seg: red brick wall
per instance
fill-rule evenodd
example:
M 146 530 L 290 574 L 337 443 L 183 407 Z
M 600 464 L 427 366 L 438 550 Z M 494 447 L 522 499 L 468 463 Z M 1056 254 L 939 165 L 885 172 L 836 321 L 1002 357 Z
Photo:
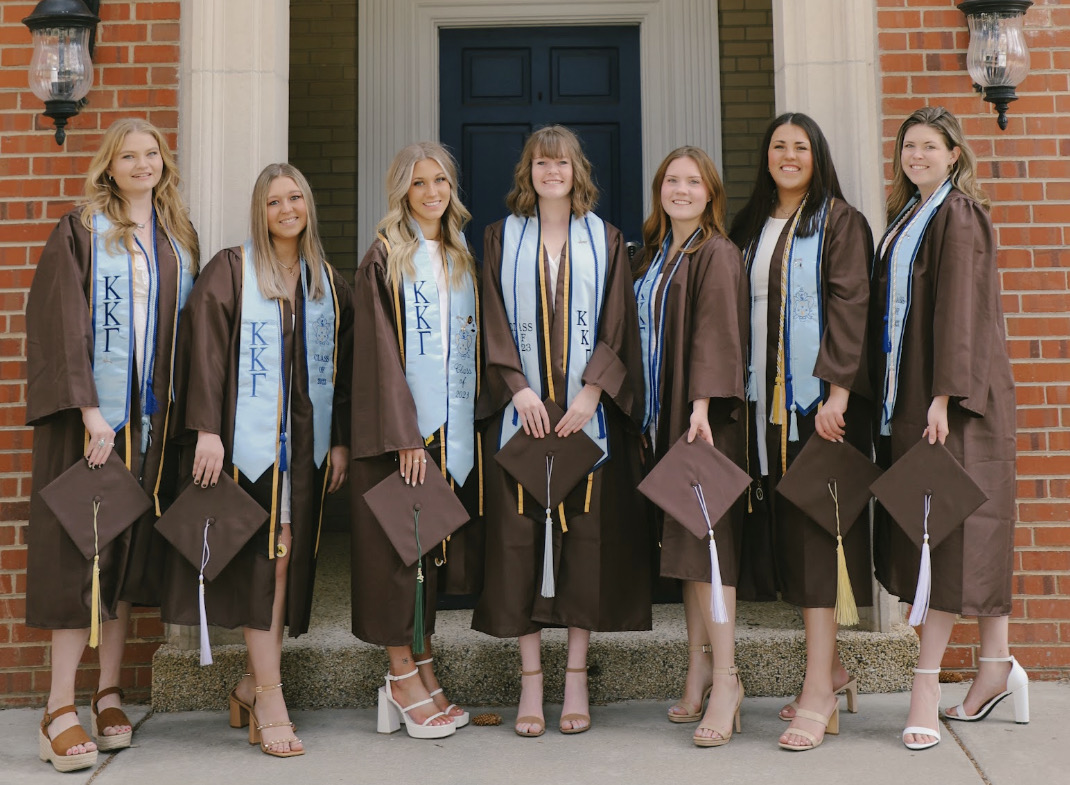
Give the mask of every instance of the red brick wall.
M 1018 519 L 1011 640 L 1013 654 L 1036 676 L 1065 676 L 1070 668 L 1070 338 L 1070 250 L 1070 85 L 1070 7 L 1058 0 L 1037 0 L 1025 19 L 1026 38 L 1031 54 L 1031 70 L 1010 107 L 1008 130 L 1000 132 L 993 109 L 973 89 L 964 63 L 969 34 L 966 21 L 953 0 L 877 0 L 885 159 L 892 155 L 896 130 L 905 116 L 922 104 L 943 104 L 958 116 L 979 159 L 981 181 L 993 202 L 992 212 L 1000 245 L 999 257 L 1009 346 L 1017 387 L 1018 421 Z M 950 669 L 976 667 L 978 628 L 971 620 L 957 625 L 943 666 Z
M 57 147 L 51 132 L 51 121 L 38 113 L 44 108 L 27 87 L 27 69 L 32 53 L 30 32 L 19 21 L 32 12 L 35 2 L 4 2 L 0 8 L 0 707 L 41 703 L 49 685 L 49 632 L 24 627 L 25 567 L 25 527 L 28 510 L 31 431 L 23 427 L 25 403 L 25 299 L 41 249 L 56 221 L 81 194 L 84 174 L 105 128 L 118 116 L 143 115 L 165 131 L 170 145 L 175 146 L 178 120 L 179 2 L 102 2 L 94 57 L 95 73 L 88 106 L 69 124 L 65 148 Z M 148 699 L 151 657 L 162 638 L 162 628 L 156 611 L 135 612 L 122 683 L 132 699 Z M 88 651 L 78 677 L 78 687 L 88 692 L 96 687 L 96 653 Z

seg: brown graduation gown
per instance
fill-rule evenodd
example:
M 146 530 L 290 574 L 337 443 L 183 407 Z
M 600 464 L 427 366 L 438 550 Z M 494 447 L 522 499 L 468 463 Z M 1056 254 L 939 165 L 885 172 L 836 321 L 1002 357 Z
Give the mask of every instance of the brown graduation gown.
M 399 471 L 396 451 L 426 446 L 418 427 L 416 406 L 407 381 L 399 347 L 399 335 L 404 336 L 404 307 L 396 314 L 392 287 L 387 274 L 387 250 L 381 240 L 376 239 L 357 268 L 353 293 L 355 316 L 355 351 L 360 360 L 354 365 L 352 435 L 351 552 L 352 632 L 363 641 L 388 647 L 412 644 L 417 567 L 404 565 L 362 495 L 392 473 Z M 472 518 L 445 544 L 445 564 L 441 544 L 423 558 L 425 607 L 424 626 L 426 635 L 434 634 L 438 588 L 455 593 L 478 592 L 481 575 L 481 532 L 478 511 L 479 473 L 478 459 L 457 493 Z M 427 471 L 439 471 L 442 461 L 442 441 L 438 433 L 426 447 L 438 464 L 427 463 Z
M 892 436 L 882 438 L 878 456 L 889 466 L 919 440 L 926 426 L 928 409 L 935 395 L 949 395 L 947 447 L 990 499 L 933 550 L 931 608 L 964 615 L 997 616 L 1010 614 L 1013 562 L 1015 483 L 1015 419 L 1014 386 L 1006 345 L 993 227 L 986 209 L 954 188 L 934 215 L 921 242 L 911 278 L 911 302 L 904 333 L 897 399 L 891 422 Z M 875 535 L 876 576 L 887 589 L 908 603 L 914 599 L 921 553 L 879 506 Z M 880 263 L 871 307 L 877 392 L 883 391 L 884 354 L 880 345 L 888 282 L 886 258 Z
M 748 329 L 747 283 L 740 252 L 727 238 L 716 234 L 690 253 L 679 253 L 671 264 L 676 267 L 665 298 L 662 366 L 660 372 L 660 413 L 653 458 L 655 463 L 689 430 L 693 400 L 709 397 L 709 421 L 715 447 L 743 468 L 746 464 L 746 428 L 744 420 L 744 374 Z M 664 577 L 709 583 L 711 579 L 708 539 L 696 537 L 685 527 L 659 509 L 654 513 L 661 524 L 660 574 Z M 740 533 L 744 502 L 741 498 L 714 526 L 722 583 L 730 587 L 737 584 L 741 543 Z M 672 266 L 666 265 L 656 298 L 659 303 Z M 636 266 L 641 267 L 646 259 L 639 258 Z
M 173 432 L 183 440 L 183 478 L 191 477 L 198 430 L 219 434 L 225 450 L 223 471 L 234 477 L 232 459 L 236 408 L 236 376 L 239 363 L 243 268 L 241 248 L 221 250 L 204 268 L 182 314 L 176 358 L 176 403 Z M 282 319 L 284 342 L 283 379 L 289 386 L 290 427 L 291 543 L 284 621 L 292 638 L 308 630 L 324 494 L 330 471 L 330 453 L 318 468 L 313 461 L 313 416 L 305 357 L 304 294 L 298 285 L 296 299 L 296 323 L 292 332 L 286 328 L 292 321 L 289 302 L 285 300 Z M 275 581 L 274 551 L 282 528 L 278 524 L 282 486 L 281 474 L 276 485 L 273 466 L 256 479 L 238 473 L 239 484 L 272 516 L 213 581 L 205 583 L 208 623 L 229 628 L 242 626 L 270 630 Z M 349 445 L 349 386 L 352 358 L 352 316 L 349 287 L 333 268 L 329 268 L 337 294 L 337 360 L 330 445 Z M 169 549 L 161 616 L 168 623 L 198 625 L 198 571 L 174 549 Z
M 597 342 L 583 374 L 583 382 L 600 386 L 606 415 L 610 458 L 593 473 L 589 509 L 586 513 L 587 482 L 581 482 L 564 501 L 567 533 L 562 533 L 557 512 L 554 516 L 555 597 L 543 598 L 541 592 L 545 512 L 528 493 L 524 495 L 524 514 L 518 514 L 518 485 L 493 459 L 499 440 L 503 409 L 517 392 L 529 386 L 510 329 L 501 288 L 502 220 L 486 228 L 483 272 L 485 344 L 487 368 L 476 417 L 484 420 L 483 450 L 485 481 L 486 554 L 484 590 L 473 617 L 472 628 L 497 637 L 514 637 L 536 632 L 546 626 L 567 626 L 599 631 L 649 630 L 651 624 L 650 533 L 636 489 L 640 474 L 637 423 L 631 421 L 641 416 L 643 396 L 638 322 L 626 250 L 619 230 L 606 223 L 608 257 L 604 303 L 599 322 Z M 541 353 L 551 352 L 556 402 L 565 410 L 565 370 L 562 366 L 561 328 L 550 325 L 551 347 L 540 346 Z M 556 289 L 554 322 L 566 315 L 562 263 Z
M 26 622 L 29 626 L 54 629 L 81 629 L 90 627 L 92 563 L 81 555 L 37 492 L 84 456 L 86 434 L 79 407 L 99 405 L 93 375 L 93 331 L 89 303 L 93 289 L 91 235 L 80 222 L 80 209 L 61 217 L 42 252 L 27 303 L 27 424 L 35 427 L 32 466 L 33 489 L 27 535 L 28 548 Z M 153 390 L 160 409 L 152 416 L 152 441 L 146 454 L 142 485 L 149 495 L 157 491 L 162 510 L 174 496 L 175 451 L 168 442 L 165 423 L 168 417 L 179 262 L 162 228 L 157 225 L 157 251 L 160 277 L 157 338 Z M 150 511 L 100 552 L 102 619 L 114 619 L 117 601 L 158 605 L 163 541 L 154 531 L 155 511 Z M 130 423 L 116 434 L 115 449 L 136 474 L 140 468 L 141 415 L 136 373 L 131 380 Z
M 825 382 L 823 397 L 827 398 L 828 383 L 851 391 L 845 416 L 845 440 L 869 458 L 872 448 L 872 392 L 869 380 L 867 337 L 869 294 L 869 270 L 873 247 L 872 235 L 865 217 L 842 199 L 836 199 L 831 209 L 821 254 L 821 311 L 825 322 L 813 375 Z M 782 477 L 782 426 L 766 422 L 769 478 L 765 487 L 773 531 L 772 539 L 780 591 L 784 600 L 802 607 L 835 607 L 837 584 L 836 540 L 774 490 Z M 860 607 L 872 604 L 868 508 L 863 511 L 843 539 L 844 553 L 856 602 Z M 769 300 L 766 355 L 766 400 L 772 402 L 780 328 L 782 261 L 790 225 L 789 219 L 774 250 L 769 275 Z M 787 443 L 788 467 L 815 432 L 816 408 L 810 414 L 797 416 L 800 441 Z M 758 458 L 756 454 L 749 456 L 752 476 L 759 476 Z M 754 415 L 747 420 L 753 430 Z

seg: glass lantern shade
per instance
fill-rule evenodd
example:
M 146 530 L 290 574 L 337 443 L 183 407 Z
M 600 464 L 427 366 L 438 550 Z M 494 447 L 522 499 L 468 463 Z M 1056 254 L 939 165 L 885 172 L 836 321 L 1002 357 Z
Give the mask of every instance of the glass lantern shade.
M 77 102 L 86 96 L 93 82 L 93 69 L 88 46 L 90 30 L 85 27 L 48 27 L 33 31 L 34 51 L 30 66 L 29 85 L 33 93 L 43 102 L 58 100 Z
M 1029 56 L 1022 28 L 1022 16 L 1020 12 L 981 12 L 968 17 L 970 36 L 967 58 L 967 68 L 973 81 L 982 87 L 1010 86 L 1015 87 L 1023 81 L 1029 70 Z

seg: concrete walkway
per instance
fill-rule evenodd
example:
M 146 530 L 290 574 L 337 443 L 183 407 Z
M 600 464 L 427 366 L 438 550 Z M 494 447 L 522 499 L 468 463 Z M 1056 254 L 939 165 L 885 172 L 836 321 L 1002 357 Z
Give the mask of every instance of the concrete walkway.
M 547 706 L 550 729 L 540 739 L 519 739 L 510 728 L 516 709 L 479 709 L 502 713 L 505 721 L 500 727 L 468 727 L 441 742 L 409 739 L 403 732 L 389 736 L 375 734 L 375 710 L 328 710 L 293 712 L 308 751 L 304 757 L 274 760 L 246 743 L 246 733 L 228 728 L 225 712 L 147 713 L 147 707 L 130 707 L 132 721 L 141 723 L 133 748 L 100 758 L 95 769 L 61 775 L 36 757 L 39 710 L 15 709 L 1 711 L 0 785 L 75 783 L 157 785 L 295 785 L 425 783 L 429 785 L 593 785 L 602 781 L 630 785 L 733 785 L 740 783 L 799 785 L 1051 785 L 1070 782 L 1070 683 L 1031 683 L 1032 722 L 1016 726 L 1009 699 L 999 706 L 984 723 L 944 723 L 940 745 L 923 752 L 908 752 L 898 740 L 908 707 L 907 693 L 861 694 L 859 715 L 842 714 L 840 736 L 829 736 L 820 749 L 802 754 L 779 751 L 775 741 L 786 726 L 776 715 L 783 698 L 748 698 L 743 705 L 743 730 L 725 748 L 697 749 L 689 741 L 695 725 L 674 725 L 664 720 L 665 702 L 636 701 L 593 707 L 591 732 L 567 737 L 555 731 L 559 706 Z M 945 684 L 942 706 L 956 705 L 966 693 L 967 684 Z M 88 722 L 88 709 L 82 707 L 83 724 Z

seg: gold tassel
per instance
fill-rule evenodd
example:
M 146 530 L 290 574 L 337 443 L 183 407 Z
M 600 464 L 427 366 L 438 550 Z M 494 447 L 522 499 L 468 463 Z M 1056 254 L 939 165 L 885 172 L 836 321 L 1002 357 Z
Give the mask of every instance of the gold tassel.
M 482 446 L 481 433 L 477 433 L 477 458 L 478 480 L 478 515 L 484 516 L 483 496 L 484 482 L 483 469 Z
M 584 513 L 589 513 L 593 487 L 593 472 L 588 474 L 584 508 Z
M 841 535 L 838 499 L 836 481 L 832 479 L 828 487 L 835 504 L 837 531 L 837 589 L 835 611 L 835 619 L 838 624 L 850 626 L 858 624 L 859 620 L 856 602 L 848 573 Z
M 524 515 L 524 504 L 523 506 L 524 493 L 523 486 L 519 483 L 517 484 L 518 496 L 518 515 Z
M 785 420 L 785 408 L 784 404 L 785 396 L 785 386 L 782 378 L 778 375 L 775 380 L 771 408 L 771 420 L 772 424 L 783 425 Z
M 563 534 L 568 532 L 568 529 L 566 521 L 564 504 L 563 502 L 559 504 L 559 514 L 561 525 L 562 532 Z
M 101 622 L 100 599 L 100 575 L 98 541 L 98 530 L 97 519 L 100 506 L 100 500 L 96 498 L 93 502 L 93 520 L 95 552 L 93 565 L 91 599 L 91 620 L 89 646 L 96 649 L 99 644 Z

